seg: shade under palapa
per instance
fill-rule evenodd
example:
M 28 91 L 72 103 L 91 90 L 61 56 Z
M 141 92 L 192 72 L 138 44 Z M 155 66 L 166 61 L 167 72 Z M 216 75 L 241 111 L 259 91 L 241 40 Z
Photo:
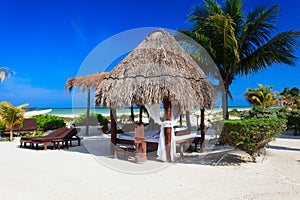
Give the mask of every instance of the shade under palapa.
M 216 94 L 214 89 L 202 70 L 184 49 L 180 45 L 171 34 L 163 30 L 157 30 L 148 35 L 136 48 L 123 59 L 97 87 L 95 93 L 95 105 L 100 106 L 114 108 L 123 108 L 134 104 L 141 105 L 161 104 L 164 98 L 168 99 L 173 104 L 179 104 L 181 110 L 190 110 L 194 108 L 212 108 L 216 100 Z

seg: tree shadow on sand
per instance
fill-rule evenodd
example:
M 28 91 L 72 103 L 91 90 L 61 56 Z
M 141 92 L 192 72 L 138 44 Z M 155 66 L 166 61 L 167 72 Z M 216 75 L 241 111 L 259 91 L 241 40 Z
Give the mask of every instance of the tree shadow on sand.
M 199 153 L 196 155 L 190 154 L 192 155 L 185 155 L 181 157 L 179 157 L 176 161 L 177 163 L 188 164 L 194 164 L 212 166 L 239 166 L 243 163 L 249 162 L 247 158 L 246 160 L 245 157 L 237 153 L 236 150 L 223 150 L 225 151 L 210 152 L 201 154 Z
M 280 150 L 295 151 L 300 151 L 300 148 L 293 148 L 281 146 L 280 146 L 271 145 L 267 147 L 270 149 Z

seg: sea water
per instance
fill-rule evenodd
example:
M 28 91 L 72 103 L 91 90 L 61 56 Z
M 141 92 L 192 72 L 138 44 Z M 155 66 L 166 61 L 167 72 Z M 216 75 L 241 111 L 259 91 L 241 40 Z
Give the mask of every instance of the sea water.
M 49 114 L 53 115 L 64 116 L 78 116 L 87 112 L 87 109 L 85 108 L 51 108 L 52 110 Z M 96 113 L 101 114 L 107 116 L 109 116 L 110 112 L 110 109 L 108 108 L 91 108 L 90 111 L 90 113 Z M 117 110 L 117 114 L 123 114 L 130 115 L 131 111 L 130 112 L 130 108 L 123 108 L 125 109 Z M 250 107 L 229 107 L 229 110 L 236 109 L 241 111 L 242 110 L 247 110 L 252 108 Z M 211 110 L 206 110 L 209 111 L 218 112 L 222 112 L 222 108 L 221 107 L 217 107 Z M 134 108 L 134 114 L 139 114 L 139 108 Z M 191 112 L 199 112 L 199 109 L 195 109 Z M 163 113 L 163 108 L 161 108 L 161 109 Z M 44 110 L 42 109 L 37 109 L 40 110 Z

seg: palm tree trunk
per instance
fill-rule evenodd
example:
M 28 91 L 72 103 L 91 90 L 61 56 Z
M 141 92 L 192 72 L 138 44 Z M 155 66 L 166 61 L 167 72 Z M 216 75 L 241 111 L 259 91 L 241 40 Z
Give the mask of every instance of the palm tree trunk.
M 225 86 L 224 91 L 222 91 L 222 99 L 223 115 L 223 119 L 227 120 L 229 119 L 228 104 L 228 93 L 227 95 L 228 91 L 228 86 Z
M 13 139 L 13 132 L 11 128 L 10 133 L 10 143 Z

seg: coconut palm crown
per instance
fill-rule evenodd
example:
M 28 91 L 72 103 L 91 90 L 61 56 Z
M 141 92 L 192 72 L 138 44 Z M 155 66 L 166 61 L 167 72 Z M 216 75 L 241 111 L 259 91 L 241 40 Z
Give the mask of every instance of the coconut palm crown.
M 229 88 L 236 76 L 239 75 L 246 76 L 250 74 L 266 68 L 274 64 L 278 63 L 290 65 L 295 65 L 294 61 L 296 57 L 293 53 L 299 45 L 299 40 L 300 32 L 291 30 L 274 34 L 277 27 L 276 24 L 279 14 L 279 6 L 275 5 L 270 7 L 264 6 L 258 6 L 251 10 L 246 14 L 242 11 L 243 4 L 243 0 L 225 0 L 221 6 L 216 0 L 204 0 L 204 3 L 194 7 L 191 13 L 189 14 L 188 19 L 192 26 L 192 30 L 181 30 L 181 32 L 186 34 L 194 39 L 207 50 L 217 66 L 223 79 L 225 91 L 222 96 L 223 114 L 224 119 L 228 119 L 228 96 L 231 97 Z

